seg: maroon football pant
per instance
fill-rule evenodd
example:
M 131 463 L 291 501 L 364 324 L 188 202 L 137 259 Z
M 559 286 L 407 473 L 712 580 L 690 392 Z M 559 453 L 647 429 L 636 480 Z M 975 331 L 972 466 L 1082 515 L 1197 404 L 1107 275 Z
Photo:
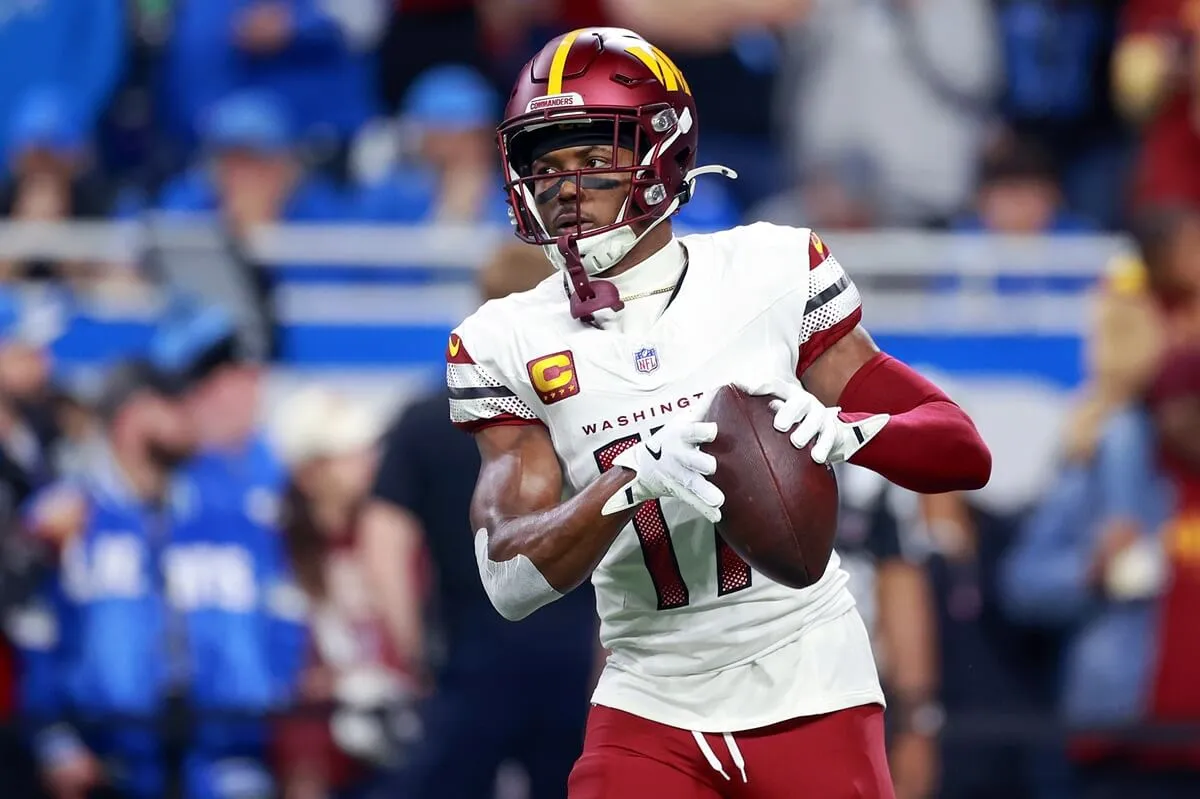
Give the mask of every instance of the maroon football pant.
M 867 705 L 813 717 L 799 718 L 760 729 L 732 734 L 732 748 L 722 734 L 702 734 L 708 754 L 691 732 L 650 721 L 613 709 L 595 705 L 590 712 L 583 752 L 569 778 L 568 799 L 822 799 L 895 799 L 886 757 L 883 712 L 879 705 Z

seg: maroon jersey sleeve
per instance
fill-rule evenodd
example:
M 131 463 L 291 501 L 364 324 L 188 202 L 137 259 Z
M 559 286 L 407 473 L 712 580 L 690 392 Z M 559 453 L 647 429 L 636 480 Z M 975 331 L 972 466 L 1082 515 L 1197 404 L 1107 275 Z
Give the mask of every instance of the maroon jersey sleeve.
M 861 299 L 857 288 L 818 234 L 813 231 L 808 239 L 807 266 L 809 271 L 808 298 L 802 315 L 799 342 L 799 355 L 796 373 L 800 377 L 815 360 L 861 321 Z

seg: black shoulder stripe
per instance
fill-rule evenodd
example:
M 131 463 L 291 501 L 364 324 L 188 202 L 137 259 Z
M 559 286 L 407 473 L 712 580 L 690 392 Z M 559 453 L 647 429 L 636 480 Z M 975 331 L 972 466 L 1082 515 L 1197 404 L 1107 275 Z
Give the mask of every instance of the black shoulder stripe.
M 843 274 L 837 281 L 814 297 L 810 298 L 806 304 L 804 312 L 807 315 L 817 310 L 822 306 L 835 298 L 843 292 L 850 286 L 849 277 Z
M 478 400 L 482 399 L 515 397 L 514 393 L 506 387 L 501 386 L 481 387 L 459 388 L 452 387 L 448 389 L 450 400 Z

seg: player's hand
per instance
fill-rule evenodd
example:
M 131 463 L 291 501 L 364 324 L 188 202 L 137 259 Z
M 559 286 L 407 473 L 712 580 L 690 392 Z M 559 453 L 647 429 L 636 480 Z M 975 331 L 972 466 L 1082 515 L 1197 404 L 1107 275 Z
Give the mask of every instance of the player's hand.
M 751 395 L 776 397 L 769 406 L 775 413 L 773 424 L 778 431 L 790 434 L 791 443 L 800 450 L 812 443 L 809 453 L 816 463 L 831 464 L 846 461 L 880 431 L 890 418 L 889 414 L 877 414 L 858 419 L 851 419 L 843 416 L 839 407 L 827 407 L 798 383 L 780 380 L 773 380 L 758 384 L 738 382 L 737 386 Z
M 716 423 L 696 421 L 698 414 L 673 418 L 655 434 L 618 455 L 613 464 L 635 471 L 635 478 L 606 502 L 602 510 L 603 515 L 616 513 L 646 501 L 670 496 L 684 502 L 710 522 L 715 523 L 721 519 L 721 508 L 725 498 L 722 492 L 706 478 L 716 472 L 716 458 L 700 449 L 700 445 L 712 442 L 718 433 Z

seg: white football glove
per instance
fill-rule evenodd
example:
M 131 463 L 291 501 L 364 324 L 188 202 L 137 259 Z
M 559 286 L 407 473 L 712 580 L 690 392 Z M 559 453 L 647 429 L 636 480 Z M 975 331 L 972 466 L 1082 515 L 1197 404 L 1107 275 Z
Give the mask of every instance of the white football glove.
M 841 408 L 825 406 L 797 382 L 772 380 L 761 384 L 737 383 L 738 387 L 752 395 L 777 397 L 769 405 L 775 413 L 773 427 L 783 433 L 791 431 L 790 442 L 799 450 L 814 442 L 809 452 L 815 463 L 834 464 L 848 460 L 883 428 L 890 418 L 890 414 L 878 414 L 853 422 L 844 421 L 839 416 Z
M 614 464 L 635 471 L 635 478 L 606 502 L 602 509 L 602 515 L 610 515 L 638 505 L 644 501 L 671 496 L 685 503 L 713 524 L 721 519 L 721 507 L 725 499 L 723 493 L 706 478 L 716 472 L 716 459 L 699 448 L 701 444 L 712 442 L 717 434 L 717 424 L 697 421 L 697 414 L 671 419 L 655 434 L 624 451 L 614 459 Z

